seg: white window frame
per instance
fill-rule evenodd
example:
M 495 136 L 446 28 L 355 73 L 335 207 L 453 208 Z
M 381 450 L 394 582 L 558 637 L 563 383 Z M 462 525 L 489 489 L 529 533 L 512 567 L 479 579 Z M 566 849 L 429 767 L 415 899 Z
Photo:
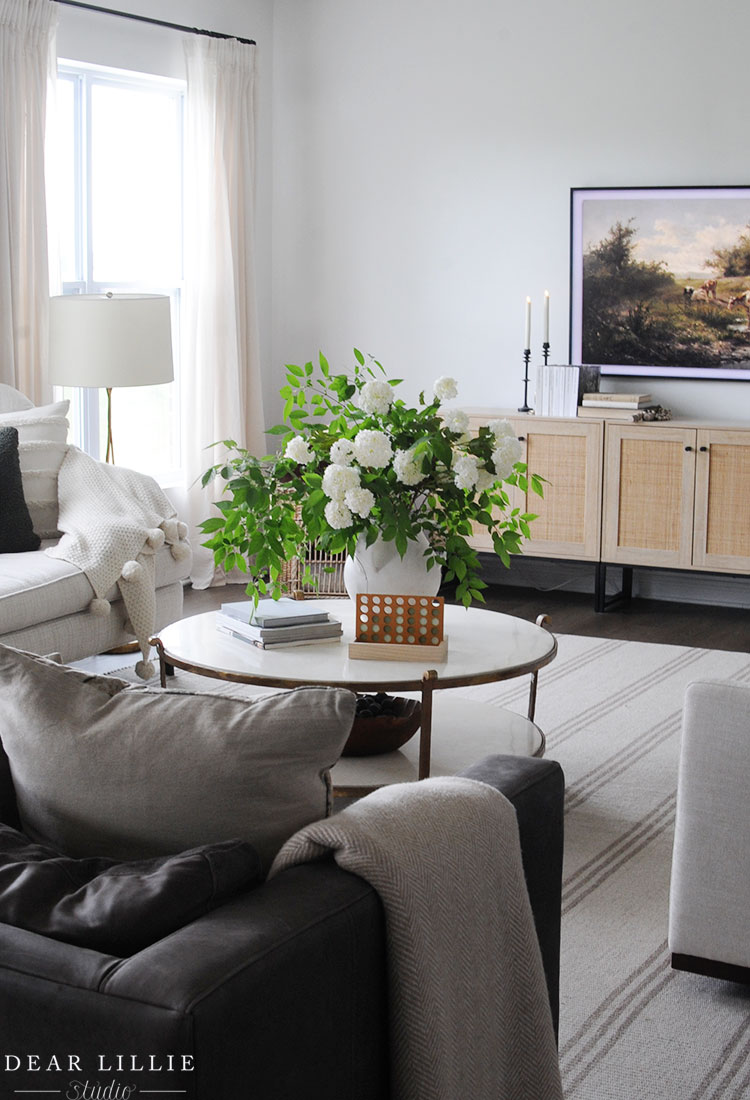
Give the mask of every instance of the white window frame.
M 184 152 L 185 81 L 58 58 L 57 78 L 73 82 L 75 111 L 74 126 L 74 158 L 76 207 L 74 216 L 76 280 L 62 280 L 62 294 L 82 294 L 141 292 L 164 294 L 170 297 L 171 306 L 175 385 L 174 409 L 177 444 L 177 465 L 172 469 L 147 471 L 164 487 L 177 486 L 184 481 L 181 467 L 180 394 L 179 354 L 180 310 L 184 286 L 184 278 L 174 285 L 166 286 L 140 282 L 99 282 L 93 279 L 92 210 L 88 195 L 92 170 L 91 127 L 87 124 L 91 114 L 91 92 L 95 83 L 171 94 L 177 102 L 181 122 L 179 140 L 181 158 Z M 100 389 L 78 388 L 71 402 L 71 423 L 78 426 L 78 445 L 94 457 L 101 458 Z M 184 272 L 184 224 L 179 270 Z M 184 213 L 184 179 L 179 200 Z

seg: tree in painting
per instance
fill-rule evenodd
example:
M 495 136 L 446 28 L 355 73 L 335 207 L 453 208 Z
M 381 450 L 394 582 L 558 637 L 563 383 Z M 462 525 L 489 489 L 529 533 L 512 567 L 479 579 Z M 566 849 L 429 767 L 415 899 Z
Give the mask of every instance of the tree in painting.
M 743 294 L 750 284 L 750 235 L 742 234 L 734 246 L 715 250 L 707 263 L 717 276 L 703 281 L 676 277 L 661 260 L 645 262 L 636 258 L 638 227 L 633 217 L 626 222 L 616 221 L 603 239 L 583 252 L 583 329 L 582 362 L 603 364 L 702 367 L 716 367 L 726 363 L 745 364 L 750 356 L 750 294 Z

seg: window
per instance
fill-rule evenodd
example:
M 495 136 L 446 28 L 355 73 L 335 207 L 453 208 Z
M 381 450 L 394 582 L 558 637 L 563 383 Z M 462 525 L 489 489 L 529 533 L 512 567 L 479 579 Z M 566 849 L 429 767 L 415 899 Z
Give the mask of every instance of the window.
M 117 464 L 147 471 L 164 485 L 179 481 L 180 457 L 179 416 L 179 317 L 183 270 L 183 196 L 182 173 L 184 84 L 178 81 L 62 61 L 58 65 L 58 97 L 54 116 L 51 222 L 57 229 L 60 280 L 63 294 L 147 291 L 171 296 L 175 383 L 148 387 L 120 387 L 113 391 L 113 433 Z M 106 392 L 102 390 L 65 390 L 71 398 L 71 441 L 101 459 L 106 446 Z

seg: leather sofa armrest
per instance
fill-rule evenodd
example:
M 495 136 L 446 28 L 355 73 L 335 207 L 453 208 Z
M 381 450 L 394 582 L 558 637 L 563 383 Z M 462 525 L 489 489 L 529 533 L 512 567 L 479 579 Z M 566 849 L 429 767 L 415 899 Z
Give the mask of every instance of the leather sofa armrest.
M 563 818 L 565 781 L 561 766 L 556 761 L 519 756 L 496 755 L 485 758 L 463 772 L 464 776 L 490 784 L 507 797 L 515 807 L 518 821 L 523 866 L 543 962 L 556 1034 L 558 1030 L 562 875 L 564 828 Z

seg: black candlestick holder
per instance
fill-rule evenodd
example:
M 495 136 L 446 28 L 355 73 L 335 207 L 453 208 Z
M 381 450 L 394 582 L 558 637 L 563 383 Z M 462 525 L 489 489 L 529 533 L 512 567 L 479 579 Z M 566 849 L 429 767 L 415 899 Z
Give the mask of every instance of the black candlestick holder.
M 527 413 L 533 411 L 528 404 L 528 401 L 529 365 L 531 353 L 529 347 L 523 351 L 524 361 L 524 404 L 518 408 L 519 412 Z
M 543 348 L 543 357 L 544 365 L 548 364 L 549 353 L 550 351 L 550 346 L 549 342 L 544 342 L 542 346 Z

